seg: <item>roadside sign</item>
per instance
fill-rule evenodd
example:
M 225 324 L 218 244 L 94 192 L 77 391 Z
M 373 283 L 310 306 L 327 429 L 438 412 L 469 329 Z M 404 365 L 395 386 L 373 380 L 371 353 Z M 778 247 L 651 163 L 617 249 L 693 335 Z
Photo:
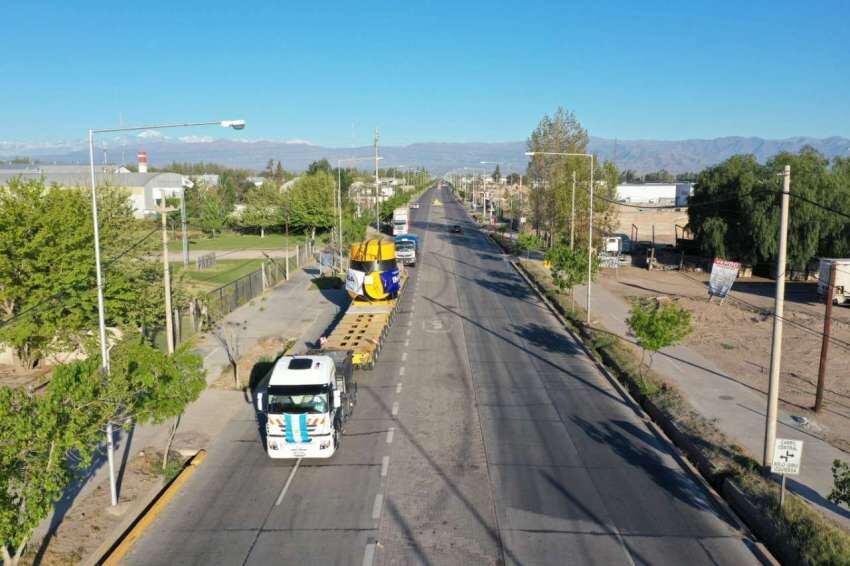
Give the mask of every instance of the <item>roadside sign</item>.
M 709 283 L 709 294 L 712 296 L 717 296 L 722 299 L 726 297 L 737 277 L 740 267 L 740 263 L 716 258 L 713 263 Z
M 774 473 L 786 475 L 798 475 L 800 472 L 800 466 L 803 447 L 803 441 L 797 440 L 776 438 L 775 440 L 773 461 L 770 469 Z

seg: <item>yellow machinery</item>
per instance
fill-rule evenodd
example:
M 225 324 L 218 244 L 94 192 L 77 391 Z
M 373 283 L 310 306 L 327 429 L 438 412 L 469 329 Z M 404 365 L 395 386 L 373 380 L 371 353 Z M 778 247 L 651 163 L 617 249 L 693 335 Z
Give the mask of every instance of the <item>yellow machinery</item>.
M 371 369 L 374 365 L 383 342 L 387 335 L 398 306 L 398 299 L 403 291 L 406 278 L 405 273 L 400 273 L 396 263 L 394 242 L 386 240 L 370 240 L 353 244 L 351 248 L 351 264 L 346 281 L 346 288 L 352 298 L 352 303 L 323 343 L 322 350 L 348 350 L 352 352 L 352 362 L 356 368 Z
M 394 241 L 373 239 L 352 244 L 350 268 L 346 287 L 353 300 L 364 299 L 374 301 L 380 301 L 393 297 L 400 289 L 400 275 L 395 256 L 395 245 Z

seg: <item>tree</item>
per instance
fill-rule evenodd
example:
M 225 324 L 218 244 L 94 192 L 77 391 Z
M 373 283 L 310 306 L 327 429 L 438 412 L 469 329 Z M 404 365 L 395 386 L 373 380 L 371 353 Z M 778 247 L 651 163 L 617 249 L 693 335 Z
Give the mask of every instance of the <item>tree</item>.
M 637 302 L 632 306 L 627 323 L 632 333 L 637 339 L 638 345 L 643 349 L 639 367 L 642 381 L 644 377 L 642 369 L 646 352 L 650 353 L 650 367 L 655 353 L 663 348 L 677 344 L 691 332 L 691 313 L 685 309 L 673 303 L 663 303 L 656 301 Z
M 241 384 L 238 364 L 242 354 L 242 350 L 243 335 L 247 328 L 247 321 L 238 322 L 224 321 L 215 325 L 212 331 L 224 350 L 232 369 L 235 388 L 240 388 Z
M 850 465 L 837 459 L 832 463 L 832 470 L 834 481 L 834 486 L 828 497 L 830 501 L 838 505 L 842 504 L 846 505 L 850 505 Z
M 496 183 L 499 183 L 501 180 L 501 175 L 500 168 L 499 164 L 497 164 L 495 169 L 491 176 L 492 180 Z
M 327 229 L 333 226 L 335 221 L 334 202 L 335 181 L 328 172 L 319 169 L 316 173 L 305 175 L 299 178 L 291 189 L 284 196 L 284 203 L 291 227 L 309 234 L 311 238 L 315 238 L 316 229 Z
M 798 154 L 780 153 L 762 166 L 753 155 L 737 155 L 716 166 L 708 168 L 699 174 L 689 204 L 689 226 L 701 250 L 705 255 L 740 260 L 750 264 L 775 262 L 778 243 L 780 174 L 787 163 L 791 166 L 793 187 L 788 242 L 788 264 L 802 270 L 814 257 L 835 255 L 850 250 L 847 227 L 841 216 L 800 199 L 805 199 L 845 211 L 850 195 L 850 177 L 845 175 L 842 161 L 835 161 L 831 169 L 828 160 L 811 148 L 803 148 Z
M 550 271 L 555 285 L 562 291 L 567 289 L 571 290 L 577 285 L 587 283 L 588 265 L 588 259 L 586 250 L 571 249 L 568 245 L 559 244 L 549 249 L 544 257 L 551 263 Z M 594 257 L 591 264 L 591 277 L 598 273 L 599 261 Z
M 101 373 L 99 356 L 94 355 L 85 360 L 57 366 L 43 394 L 33 395 L 21 389 L 0 388 L 0 477 L 0 543 L 5 564 L 16 564 L 23 552 L 34 528 L 47 516 L 53 503 L 59 500 L 73 481 L 90 467 L 95 453 L 101 444 L 106 422 L 160 422 L 181 414 L 188 403 L 196 399 L 205 385 L 201 358 L 184 347 L 171 357 L 137 340 L 126 340 L 113 348 L 111 371 L 108 378 Z
M 221 232 L 227 221 L 229 210 L 219 191 L 208 189 L 200 196 L 200 213 L 197 222 L 202 231 L 215 237 L 216 232 Z
M 280 208 L 282 200 L 281 194 L 275 183 L 266 181 L 261 186 L 252 188 L 246 195 L 246 208 L 242 213 L 240 220 L 241 225 L 260 229 L 261 238 L 265 237 L 265 228 L 282 225 L 282 217 Z
M 517 185 L 519 184 L 521 179 L 519 174 L 514 172 L 511 173 L 506 176 L 507 184 L 509 185 Z
M 92 351 L 97 333 L 97 298 L 90 196 L 89 189 L 45 187 L 41 180 L 12 180 L 0 194 L 0 308 L 5 324 L 0 325 L 0 341 L 14 348 L 19 365 L 31 368 L 48 355 L 62 351 L 75 350 Z M 105 310 L 109 327 L 135 326 L 160 319 L 149 317 L 151 286 L 162 286 L 152 274 L 156 264 L 147 257 L 156 243 L 147 225 L 141 234 L 142 226 L 135 220 L 125 191 L 112 187 L 99 187 L 98 193 L 101 251 L 103 260 Z
M 310 163 L 306 172 L 307 175 L 310 176 L 316 175 L 317 173 L 322 172 L 329 174 L 333 171 L 332 167 L 327 159 L 323 159 Z

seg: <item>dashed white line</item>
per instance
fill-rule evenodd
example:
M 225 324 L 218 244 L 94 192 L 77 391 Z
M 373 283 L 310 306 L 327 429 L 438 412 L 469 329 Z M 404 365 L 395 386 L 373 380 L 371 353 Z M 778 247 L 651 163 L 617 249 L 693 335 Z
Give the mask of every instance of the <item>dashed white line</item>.
M 408 328 L 406 332 L 406 336 L 410 336 L 411 333 L 411 329 Z
M 372 566 L 374 559 L 376 544 L 374 543 L 370 543 L 366 545 L 363 559 L 362 566 Z
M 372 512 L 372 519 L 376 520 L 380 519 L 383 501 L 383 493 L 378 493 L 375 497 Z
M 392 415 L 397 417 L 399 409 L 399 404 L 398 402 L 394 402 L 392 408 Z
M 386 443 L 390 445 L 393 441 L 394 431 L 394 427 L 390 427 L 387 432 Z
M 403 365 L 399 370 L 399 377 L 404 376 L 406 369 Z
M 396 389 L 396 394 L 400 394 L 402 390 L 403 385 L 402 383 L 398 383 Z
M 279 506 L 283 500 L 288 489 L 301 462 L 301 457 L 296 462 L 291 471 L 285 483 L 285 484 L 276 501 L 275 506 Z
M 401 357 L 401 361 L 403 362 L 406 361 L 407 357 L 407 352 L 403 352 Z
M 381 467 L 381 471 L 380 473 L 381 477 L 386 477 L 388 472 L 389 460 L 390 460 L 389 456 L 383 456 L 382 461 Z
M 410 346 L 409 345 L 409 341 L 410 343 L 409 339 L 406 339 L 404 345 L 406 347 Z

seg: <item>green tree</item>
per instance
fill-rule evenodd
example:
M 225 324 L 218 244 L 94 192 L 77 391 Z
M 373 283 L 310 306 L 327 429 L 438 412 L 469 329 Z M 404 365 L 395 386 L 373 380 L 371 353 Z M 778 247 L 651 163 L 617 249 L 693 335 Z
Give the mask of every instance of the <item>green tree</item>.
M 317 161 L 310 163 L 306 172 L 307 176 L 312 176 L 320 172 L 324 172 L 330 174 L 333 170 L 328 160 L 326 159 L 322 159 Z
M 832 470 L 834 481 L 834 486 L 828 497 L 830 501 L 838 505 L 842 504 L 850 506 L 850 465 L 837 459 L 832 463 Z
M 209 189 L 200 195 L 200 208 L 197 223 L 203 232 L 215 237 L 216 233 L 220 233 L 226 224 L 229 214 L 229 209 L 224 199 L 219 191 Z
M 588 267 L 588 258 L 586 250 L 572 249 L 567 245 L 559 244 L 549 249 L 545 256 L 550 263 L 550 272 L 556 286 L 562 291 L 569 289 L 571 291 L 577 285 L 587 283 Z M 599 265 L 598 259 L 594 256 L 591 263 L 591 277 L 595 276 L 598 271 Z
M 643 349 L 639 367 L 641 372 L 641 380 L 643 380 L 643 366 L 646 352 L 650 352 L 650 365 L 654 354 L 663 348 L 677 344 L 691 332 L 691 313 L 685 309 L 673 303 L 662 303 L 655 301 L 635 302 L 631 309 L 627 323 L 632 333 L 637 339 L 638 345 Z
M 328 172 L 319 169 L 316 173 L 305 175 L 299 178 L 291 189 L 284 196 L 284 206 L 289 218 L 289 223 L 292 228 L 303 231 L 315 239 L 317 229 L 328 229 L 334 225 L 335 216 L 334 211 L 334 201 L 335 181 Z
M 497 164 L 494 171 L 491 176 L 491 177 L 494 182 L 499 183 L 501 179 L 501 175 L 500 168 L 499 164 Z
M 56 352 L 80 349 L 85 352 L 91 351 L 97 331 L 97 298 L 95 286 L 95 266 L 89 189 L 46 187 L 41 180 L 12 180 L 0 194 L 0 307 L 5 323 L 0 326 L 0 341 L 12 347 L 20 364 L 31 368 L 46 356 Z M 125 192 L 113 187 L 99 187 L 98 194 L 101 246 L 105 279 L 104 299 L 108 327 L 136 326 L 148 317 L 149 303 L 143 299 L 151 292 L 150 285 L 162 285 L 151 277 L 135 278 L 152 272 L 155 264 L 147 258 L 157 240 L 150 237 L 157 233 L 135 220 Z
M 246 208 L 242 213 L 240 220 L 241 225 L 247 227 L 258 228 L 262 239 L 265 235 L 265 229 L 282 225 L 281 203 L 282 199 L 280 191 L 274 182 L 265 182 L 259 187 L 254 187 L 246 193 Z

